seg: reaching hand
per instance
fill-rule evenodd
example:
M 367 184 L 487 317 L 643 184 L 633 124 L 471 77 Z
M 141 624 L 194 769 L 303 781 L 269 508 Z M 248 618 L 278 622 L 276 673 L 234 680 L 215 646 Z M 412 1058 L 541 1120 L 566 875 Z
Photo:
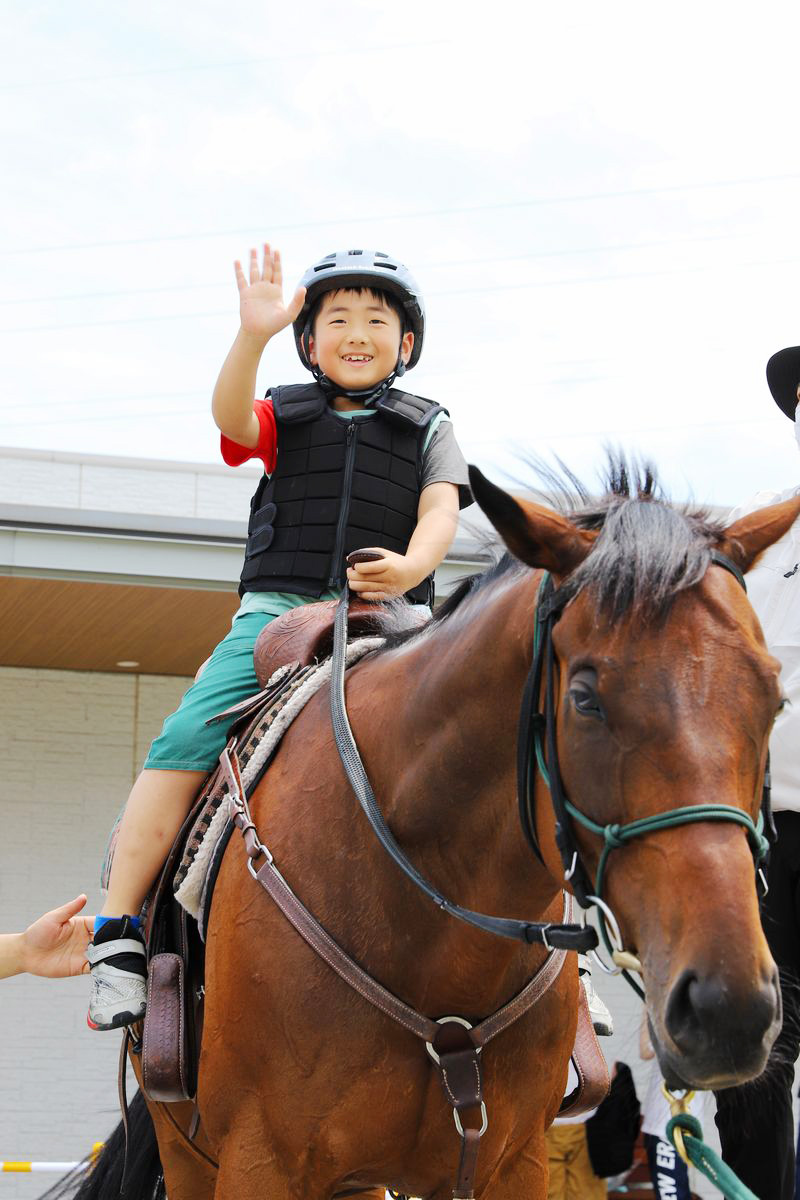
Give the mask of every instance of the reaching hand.
M 294 321 L 300 312 L 305 298 L 305 288 L 298 287 L 289 305 L 284 305 L 283 297 L 281 260 L 279 251 L 270 249 L 269 244 L 264 244 L 263 270 L 259 270 L 257 250 L 251 248 L 249 264 L 249 285 L 246 278 L 240 260 L 235 262 L 235 273 L 240 296 L 240 318 L 243 331 L 266 341 Z
M 85 907 L 87 896 L 81 895 L 66 904 L 45 914 L 32 924 L 22 935 L 22 969 L 32 974 L 48 977 L 62 977 L 82 974 L 89 970 L 89 965 L 86 959 L 86 947 L 92 935 L 94 920 L 93 916 L 81 916 L 76 915 Z

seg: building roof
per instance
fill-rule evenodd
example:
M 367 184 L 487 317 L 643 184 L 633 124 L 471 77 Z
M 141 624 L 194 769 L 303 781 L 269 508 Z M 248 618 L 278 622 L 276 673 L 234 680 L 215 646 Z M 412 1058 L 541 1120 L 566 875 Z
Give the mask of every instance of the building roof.
M 261 470 L 203 464 L 0 448 L 0 665 L 190 675 L 224 634 L 239 602 L 236 591 L 247 527 L 246 513 Z M 486 526 L 475 505 L 467 513 L 451 552 L 436 574 L 437 594 L 446 594 L 457 578 L 480 567 L 486 558 L 471 524 Z

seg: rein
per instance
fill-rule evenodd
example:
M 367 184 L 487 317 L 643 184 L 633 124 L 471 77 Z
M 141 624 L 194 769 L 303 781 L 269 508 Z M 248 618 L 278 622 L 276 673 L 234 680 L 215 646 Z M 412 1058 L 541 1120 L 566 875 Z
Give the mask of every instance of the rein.
M 335 616 L 331 685 L 331 712 L 336 745 L 350 784 L 379 842 L 408 878 L 443 911 L 486 932 L 528 943 L 542 944 L 548 949 L 586 951 L 598 945 L 595 931 L 587 926 L 572 924 L 537 923 L 490 916 L 467 909 L 447 899 L 413 865 L 397 843 L 378 806 L 352 733 L 345 705 L 344 686 L 349 590 L 345 585 Z

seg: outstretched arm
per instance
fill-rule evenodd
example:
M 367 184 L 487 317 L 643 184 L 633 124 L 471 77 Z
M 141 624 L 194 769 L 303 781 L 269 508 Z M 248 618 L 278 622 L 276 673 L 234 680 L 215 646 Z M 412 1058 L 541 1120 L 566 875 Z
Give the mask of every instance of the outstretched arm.
M 455 536 L 458 521 L 459 499 L 457 485 L 445 482 L 437 482 L 425 487 L 420 495 L 417 524 L 404 556 L 378 547 L 363 547 L 382 551 L 383 559 L 360 564 L 347 570 L 349 588 L 364 600 L 383 601 L 402 594 L 416 586 L 442 562 Z
M 240 301 L 240 329 L 220 372 L 213 394 L 212 415 L 221 432 L 236 443 L 252 449 L 258 445 L 260 429 L 253 407 L 257 370 L 263 351 L 271 338 L 291 323 L 300 312 L 305 296 L 305 288 L 298 288 L 289 304 L 284 306 L 280 253 L 264 244 L 263 269 L 259 270 L 257 250 L 251 249 L 249 264 L 249 283 L 238 259 L 234 265 Z
M 32 924 L 24 933 L 0 935 L 0 979 L 25 972 L 46 977 L 63 977 L 81 974 L 87 972 L 86 947 L 92 935 L 94 916 L 77 916 L 86 903 L 86 895 L 81 895 L 66 904 L 45 914 Z

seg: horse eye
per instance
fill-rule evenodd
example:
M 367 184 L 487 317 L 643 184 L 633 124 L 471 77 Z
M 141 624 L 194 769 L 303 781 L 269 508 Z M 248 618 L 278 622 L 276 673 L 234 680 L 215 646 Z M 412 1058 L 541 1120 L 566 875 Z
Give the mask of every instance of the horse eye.
M 602 713 L 597 696 L 594 692 L 573 686 L 569 691 L 570 698 L 576 711 L 584 715 L 588 715 L 596 717 L 602 717 Z
M 778 705 L 775 717 L 775 721 L 788 706 L 790 706 L 790 700 L 786 697 L 782 697 Z

